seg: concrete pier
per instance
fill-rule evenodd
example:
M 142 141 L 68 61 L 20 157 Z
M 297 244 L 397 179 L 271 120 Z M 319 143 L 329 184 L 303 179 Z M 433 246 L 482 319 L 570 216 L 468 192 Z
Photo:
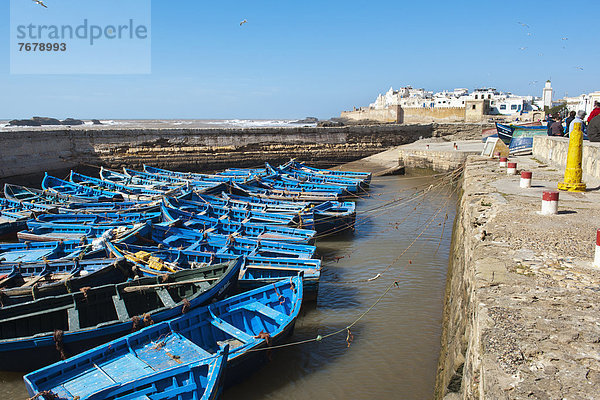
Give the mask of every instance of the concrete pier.
M 447 171 L 455 169 L 461 166 L 466 160 L 468 155 L 477 155 L 481 153 L 485 144 L 480 140 L 436 141 L 432 139 L 424 139 L 398 148 L 399 165 L 409 168 L 431 168 L 437 171 Z
M 600 194 L 597 189 L 583 193 L 560 192 L 558 215 L 540 215 L 542 192 L 555 189 L 565 170 L 543 163 L 535 157 L 511 157 L 518 163 L 519 169 L 533 172 L 532 188 L 520 188 L 520 175 L 507 176 L 495 160 L 478 156 L 469 156 L 465 167 L 460 206 L 455 224 L 443 322 L 442 345 L 436 388 L 436 399 L 597 399 L 600 379 L 600 270 L 593 266 L 597 230 L 600 226 Z

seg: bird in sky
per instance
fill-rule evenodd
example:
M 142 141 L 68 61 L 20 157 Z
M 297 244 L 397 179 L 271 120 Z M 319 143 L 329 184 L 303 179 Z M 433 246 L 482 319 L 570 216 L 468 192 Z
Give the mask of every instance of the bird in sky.
M 534 85 L 538 83 L 538 81 L 532 81 L 528 84 L 530 85 Z
M 48 8 L 43 2 L 42 0 L 31 0 L 34 2 L 44 7 L 44 8 Z
M 521 22 L 519 22 L 517 23 L 526 28 L 529 28 L 529 25 Z
M 528 48 L 526 47 L 520 47 L 520 50 L 525 50 Z
M 543 56 L 543 53 L 539 53 L 538 56 Z
M 580 70 L 584 70 L 584 67 L 582 66 L 576 66 L 575 68 Z
M 562 38 L 560 39 L 564 41 L 568 40 L 568 37 L 564 37 Z
M 528 32 L 527 35 L 528 36 L 532 36 L 532 33 Z
M 246 23 L 248 22 L 245 18 L 244 20 L 240 22 L 240 26 L 241 26 Z

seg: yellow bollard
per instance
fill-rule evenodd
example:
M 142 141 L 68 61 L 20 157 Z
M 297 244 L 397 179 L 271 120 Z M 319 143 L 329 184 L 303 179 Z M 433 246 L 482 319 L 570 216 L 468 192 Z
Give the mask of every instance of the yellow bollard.
M 570 135 L 567 159 L 567 163 L 565 172 L 564 181 L 558 184 L 558 190 L 576 192 L 584 192 L 586 189 L 586 184 L 582 182 L 582 153 L 583 133 L 581 127 L 581 123 L 575 123 L 574 128 Z

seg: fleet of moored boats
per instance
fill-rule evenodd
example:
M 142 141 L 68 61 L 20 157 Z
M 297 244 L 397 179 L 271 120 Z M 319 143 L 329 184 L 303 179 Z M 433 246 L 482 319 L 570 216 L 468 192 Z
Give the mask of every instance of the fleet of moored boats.
M 316 257 L 316 238 L 354 229 L 356 214 L 355 203 L 349 200 L 368 189 L 371 174 L 316 169 L 293 160 L 276 168 L 230 169 L 214 175 L 178 172 L 146 166 L 143 171 L 124 169 L 123 173 L 102 169 L 98 178 L 71 172 L 68 181 L 46 174 L 39 190 L 6 183 L 0 203 L 0 236 L 14 239 L 0 242 L 0 370 L 29 372 L 24 378 L 29 394 L 39 399 L 215 399 L 224 387 L 235 384 L 256 369 L 267 358 L 265 350 L 290 336 L 303 301 L 316 297 L 322 264 Z

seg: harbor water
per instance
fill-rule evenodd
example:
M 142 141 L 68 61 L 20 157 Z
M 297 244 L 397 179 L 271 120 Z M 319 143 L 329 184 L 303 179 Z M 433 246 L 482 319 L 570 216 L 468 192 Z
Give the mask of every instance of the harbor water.
M 317 240 L 317 246 L 324 265 L 317 301 L 304 306 L 290 342 L 304 341 L 338 331 L 338 335 L 271 351 L 270 362 L 242 383 L 226 391 L 223 400 L 281 399 L 290 400 L 341 399 L 432 399 L 440 344 L 442 310 L 452 230 L 456 209 L 456 195 L 451 184 L 440 184 L 441 178 L 418 176 L 374 178 L 369 195 L 357 201 L 357 223 L 356 232 Z M 20 374 L 0 373 L 0 399 L 24 399 L 28 397 Z M 351 327 L 349 331 L 345 330 L 381 297 L 381 301 Z

